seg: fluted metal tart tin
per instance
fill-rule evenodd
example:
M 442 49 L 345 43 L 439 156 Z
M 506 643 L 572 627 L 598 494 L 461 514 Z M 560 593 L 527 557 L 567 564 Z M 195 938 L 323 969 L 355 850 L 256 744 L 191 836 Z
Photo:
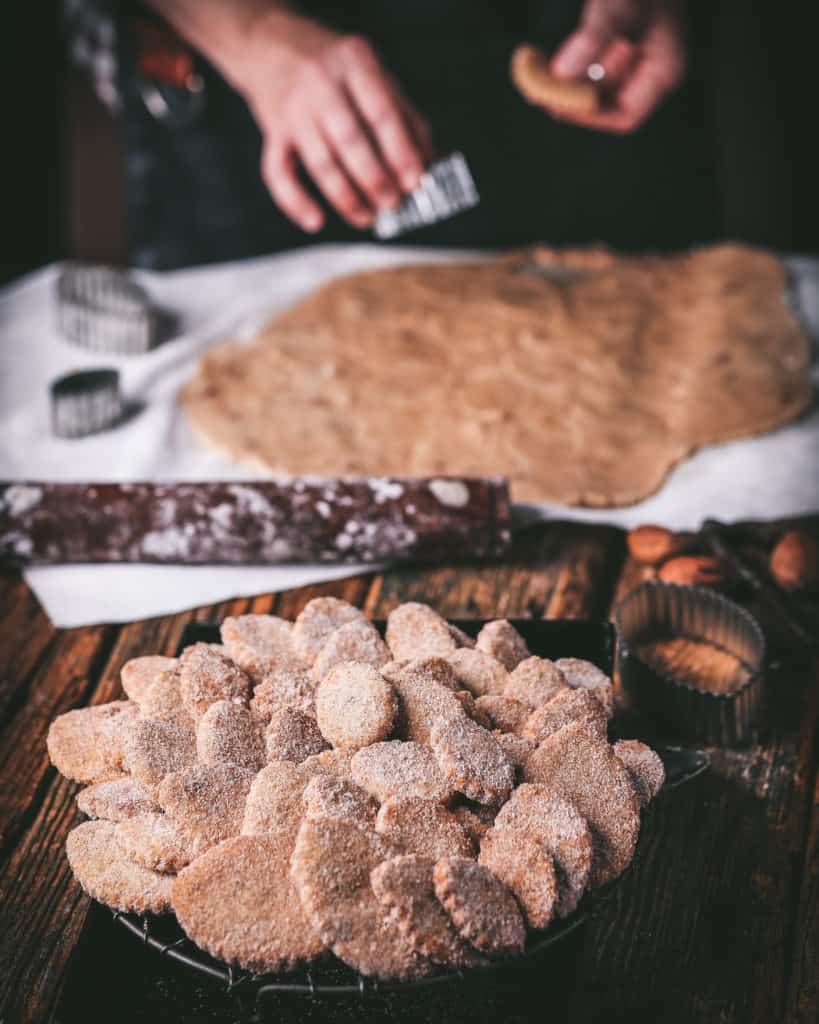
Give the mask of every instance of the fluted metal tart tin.
M 618 602 L 614 618 L 618 633 L 617 665 L 623 689 L 638 710 L 649 716 L 671 735 L 708 744 L 730 746 L 745 743 L 762 722 L 765 708 L 765 640 L 760 626 L 746 610 L 722 595 L 704 588 L 648 581 L 638 586 Z M 716 692 L 701 688 L 687 681 L 662 674 L 638 656 L 637 647 L 648 642 L 677 637 L 707 642 L 737 657 L 749 672 L 742 686 L 729 692 Z

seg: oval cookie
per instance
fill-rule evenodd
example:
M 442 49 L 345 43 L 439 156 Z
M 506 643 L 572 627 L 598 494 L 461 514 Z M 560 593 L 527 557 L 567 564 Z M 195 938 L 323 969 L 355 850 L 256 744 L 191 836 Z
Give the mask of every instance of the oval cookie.
M 259 973 L 286 971 L 321 954 L 325 947 L 306 917 L 290 878 L 290 845 L 277 835 L 234 836 L 210 849 L 179 874 L 173 884 L 172 900 L 175 913 L 185 933 L 198 945 L 217 958 Z
M 126 859 L 120 850 L 116 836 L 117 826 L 110 821 L 87 821 L 71 831 L 66 839 L 66 853 L 75 878 L 90 896 L 114 909 L 124 912 L 162 914 L 171 907 L 171 877 L 148 870 Z

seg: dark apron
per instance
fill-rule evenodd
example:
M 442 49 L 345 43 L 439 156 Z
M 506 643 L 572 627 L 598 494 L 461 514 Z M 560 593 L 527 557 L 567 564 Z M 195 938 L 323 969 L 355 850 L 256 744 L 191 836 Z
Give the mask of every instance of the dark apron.
M 675 249 L 714 238 L 717 210 L 708 126 L 696 80 L 687 82 L 638 132 L 620 137 L 560 123 L 524 102 L 508 80 L 509 57 L 516 43 L 532 39 L 553 50 L 577 22 L 579 3 L 463 0 L 366 0 L 342 3 L 300 3 L 299 9 L 343 30 L 365 35 L 431 126 L 437 153 L 464 151 L 482 198 L 478 208 L 399 238 L 397 244 L 506 248 L 538 241 L 558 245 L 604 242 L 619 249 Z M 159 118 L 146 103 L 146 88 L 153 87 L 138 70 L 139 57 L 130 15 L 120 25 L 121 75 L 131 256 L 137 266 L 165 268 L 248 257 L 321 241 L 362 241 L 372 237 L 349 227 L 331 211 L 321 233 L 309 237 L 283 216 L 269 197 L 259 175 L 260 136 L 244 102 L 204 60 L 197 63 L 206 87 L 199 96 L 170 105 L 174 112 Z

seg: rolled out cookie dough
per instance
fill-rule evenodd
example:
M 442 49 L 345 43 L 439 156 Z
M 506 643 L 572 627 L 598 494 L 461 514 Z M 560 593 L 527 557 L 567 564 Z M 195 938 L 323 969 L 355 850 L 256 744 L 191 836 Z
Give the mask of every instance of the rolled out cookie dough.
M 764 252 L 737 245 L 720 245 L 676 257 L 620 257 L 599 249 L 560 252 L 539 248 L 483 263 L 412 266 L 358 274 L 333 281 L 267 325 L 251 344 L 224 343 L 207 354 L 180 399 L 196 433 L 237 461 L 283 474 L 508 475 L 515 500 L 545 500 L 571 505 L 610 506 L 633 503 L 656 491 L 674 464 L 699 447 L 772 429 L 796 417 L 810 402 L 808 342 L 783 300 L 786 279 L 779 261 Z

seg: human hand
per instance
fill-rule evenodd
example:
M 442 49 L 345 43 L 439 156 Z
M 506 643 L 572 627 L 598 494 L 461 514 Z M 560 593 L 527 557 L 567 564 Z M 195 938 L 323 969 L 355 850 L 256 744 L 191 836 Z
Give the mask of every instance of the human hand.
M 554 76 L 567 80 L 585 78 L 593 64 L 603 73 L 600 85 L 603 101 L 599 110 L 593 113 L 549 109 L 553 116 L 587 127 L 622 133 L 631 132 L 640 126 L 658 106 L 666 95 L 678 86 L 684 77 L 686 68 L 686 54 L 682 13 L 682 0 L 586 0 L 580 26 L 565 41 L 552 58 L 550 67 Z
M 299 164 L 303 167 L 332 206 L 353 226 L 363 229 L 372 224 L 377 210 L 397 205 L 403 194 L 414 190 L 433 153 L 427 126 L 386 72 L 369 43 L 360 37 L 340 35 L 304 17 L 278 10 L 263 17 L 248 38 L 253 41 L 242 67 L 233 77 L 250 106 L 263 136 L 262 174 L 272 196 L 283 211 L 305 231 L 314 232 L 322 227 L 325 215 L 299 179 Z

